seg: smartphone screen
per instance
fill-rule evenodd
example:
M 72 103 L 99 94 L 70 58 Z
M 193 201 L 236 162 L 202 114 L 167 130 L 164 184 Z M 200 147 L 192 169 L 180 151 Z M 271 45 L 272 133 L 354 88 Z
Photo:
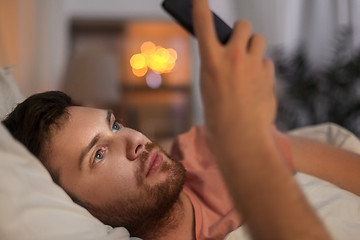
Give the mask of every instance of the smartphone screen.
M 192 0 L 164 0 L 162 4 L 163 8 L 181 25 L 189 32 L 194 36 L 194 32 L 192 20 Z M 218 38 L 221 43 L 226 44 L 226 43 L 230 37 L 232 30 L 226 23 L 213 12 L 212 12 L 214 20 L 216 30 Z

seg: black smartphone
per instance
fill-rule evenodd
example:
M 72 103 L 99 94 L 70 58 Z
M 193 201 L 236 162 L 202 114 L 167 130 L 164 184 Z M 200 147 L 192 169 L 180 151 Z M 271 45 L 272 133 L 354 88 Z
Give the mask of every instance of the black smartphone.
M 162 4 L 163 8 L 172 16 L 189 32 L 194 35 L 194 32 L 192 20 L 192 0 L 164 0 Z M 226 23 L 213 12 L 212 12 L 216 30 L 219 41 L 224 44 L 229 40 L 232 30 Z

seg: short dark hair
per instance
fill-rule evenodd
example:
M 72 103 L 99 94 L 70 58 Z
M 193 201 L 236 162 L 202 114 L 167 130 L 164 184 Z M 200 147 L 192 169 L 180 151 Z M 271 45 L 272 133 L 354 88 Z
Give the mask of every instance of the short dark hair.
M 51 139 L 51 134 L 54 129 L 58 129 L 61 127 L 63 120 L 68 118 L 68 113 L 67 108 L 75 105 L 70 97 L 64 93 L 59 91 L 48 91 L 42 93 L 34 94 L 18 105 L 16 107 L 2 122 L 12 135 L 16 139 L 22 143 L 33 154 L 45 165 L 47 152 L 47 145 Z

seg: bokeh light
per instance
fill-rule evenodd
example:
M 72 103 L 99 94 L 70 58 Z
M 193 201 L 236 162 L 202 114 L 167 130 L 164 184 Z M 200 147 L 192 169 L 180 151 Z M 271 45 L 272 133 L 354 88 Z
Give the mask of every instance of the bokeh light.
M 159 74 L 171 72 L 175 66 L 177 58 L 177 53 L 174 49 L 170 48 L 164 48 L 160 46 L 156 46 L 153 42 L 149 41 L 145 41 L 140 47 L 141 53 L 137 53 L 132 56 L 130 60 L 130 64 L 133 72 L 135 76 L 141 77 L 145 75 L 149 69 Z
M 151 54 L 151 51 L 156 48 L 156 46 L 153 42 L 149 41 L 147 41 L 143 43 L 140 48 L 141 49 L 141 53 L 147 54 L 147 55 Z
M 135 54 L 131 57 L 130 62 L 133 69 L 141 69 L 147 67 L 147 62 L 145 56 L 141 54 Z
M 155 89 L 155 88 L 159 88 L 161 86 L 162 82 L 162 80 L 161 75 L 155 72 L 151 71 L 150 70 L 146 76 L 146 82 L 149 87 Z
M 132 71 L 135 76 L 140 77 L 145 76 L 148 70 L 148 68 L 146 67 L 139 69 L 132 68 Z

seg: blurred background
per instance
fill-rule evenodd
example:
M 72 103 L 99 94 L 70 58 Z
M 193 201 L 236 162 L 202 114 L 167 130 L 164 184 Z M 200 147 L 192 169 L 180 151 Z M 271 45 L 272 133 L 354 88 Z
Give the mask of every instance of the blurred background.
M 46 90 L 62 90 L 72 96 L 75 101 L 85 105 L 113 109 L 117 117 L 128 126 L 141 131 L 154 140 L 167 139 L 187 130 L 193 125 L 203 123 L 201 99 L 199 91 L 199 62 L 196 41 L 174 22 L 160 7 L 162 0 L 0 0 L 0 67 L 16 66 L 13 73 L 22 93 L 26 96 Z M 251 20 L 255 32 L 264 34 L 268 41 L 267 57 L 273 59 L 277 67 L 277 92 L 279 99 L 279 108 L 276 124 L 283 130 L 329 121 L 337 123 L 360 135 L 360 50 L 360 0 L 210 0 L 211 8 L 231 26 L 238 18 Z

